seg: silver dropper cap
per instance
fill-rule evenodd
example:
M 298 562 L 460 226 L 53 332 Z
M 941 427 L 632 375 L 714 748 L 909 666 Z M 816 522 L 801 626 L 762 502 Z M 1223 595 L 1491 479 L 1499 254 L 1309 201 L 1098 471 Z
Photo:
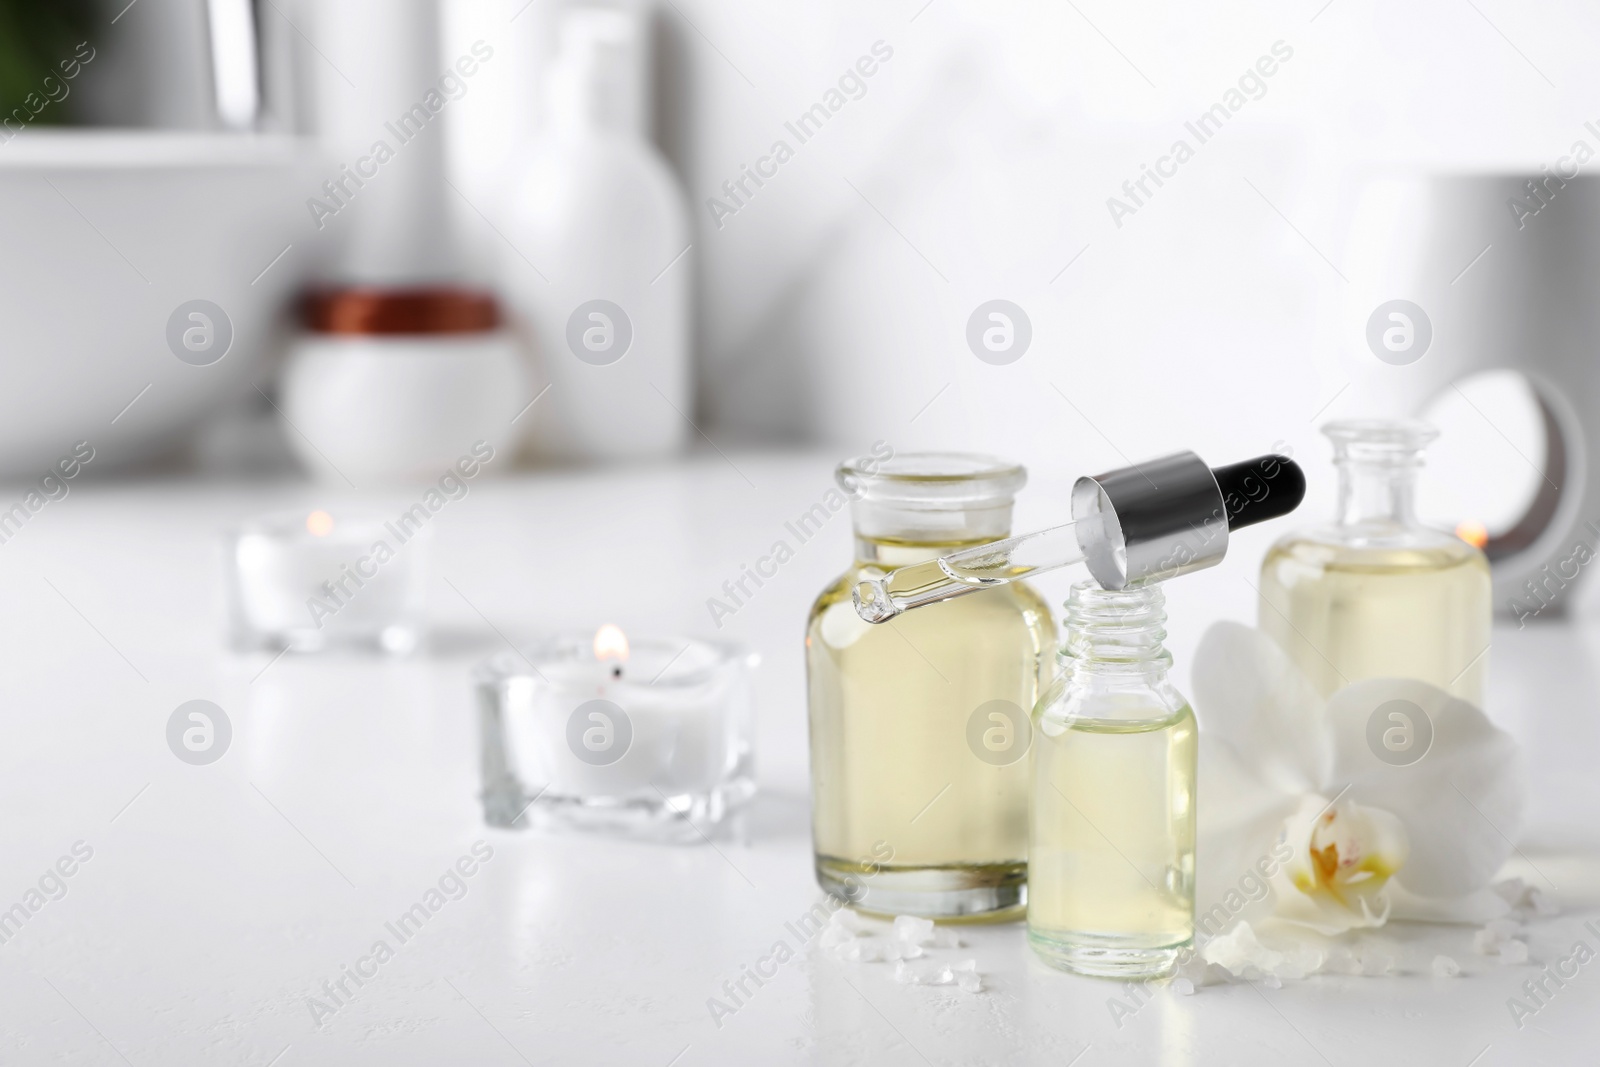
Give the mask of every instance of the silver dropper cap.
M 1103 521 L 1083 527 L 1091 536 L 1082 538 L 1086 566 L 1095 580 L 1106 589 L 1119 590 L 1133 583 L 1163 580 L 1219 564 L 1227 552 L 1229 515 L 1224 496 L 1210 467 L 1190 450 L 1094 476 L 1078 478 L 1070 497 L 1075 521 L 1101 515 Z

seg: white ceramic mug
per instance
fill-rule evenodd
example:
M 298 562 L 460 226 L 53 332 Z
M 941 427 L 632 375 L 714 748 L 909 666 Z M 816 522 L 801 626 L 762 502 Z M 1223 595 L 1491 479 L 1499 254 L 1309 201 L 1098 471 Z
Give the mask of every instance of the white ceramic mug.
M 1360 386 L 1370 399 L 1401 412 L 1419 412 L 1461 380 L 1485 371 L 1508 369 L 1522 373 L 1531 383 L 1546 423 L 1546 459 L 1539 488 L 1525 516 L 1485 546 L 1493 567 L 1495 604 L 1500 613 L 1517 614 L 1516 602 L 1529 603 L 1529 582 L 1545 589 L 1557 614 L 1574 599 L 1566 587 L 1582 577 L 1572 552 L 1580 539 L 1594 552 L 1600 547 L 1584 523 L 1600 519 L 1600 464 L 1593 443 L 1600 440 L 1600 304 L 1592 290 L 1600 271 L 1600 179 L 1579 174 L 1563 179 L 1546 174 L 1409 175 L 1375 178 L 1365 183 L 1354 214 L 1346 270 L 1350 279 L 1346 318 L 1352 337 L 1387 302 L 1403 299 L 1422 309 L 1431 336 L 1425 351 L 1394 351 L 1380 362 L 1361 352 L 1367 371 Z M 1413 312 L 1395 328 L 1416 329 L 1423 320 Z

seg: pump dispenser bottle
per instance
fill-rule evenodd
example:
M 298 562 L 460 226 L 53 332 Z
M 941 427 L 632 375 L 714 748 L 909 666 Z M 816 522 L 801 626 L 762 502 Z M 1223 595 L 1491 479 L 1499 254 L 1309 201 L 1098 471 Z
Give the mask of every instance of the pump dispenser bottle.
M 563 461 L 657 457 L 676 452 L 686 443 L 693 404 L 689 347 L 692 257 L 684 195 L 648 136 L 646 34 L 639 14 L 617 9 L 574 6 L 560 14 L 557 49 L 546 82 L 546 121 L 542 134 L 518 168 L 507 211 L 503 262 L 513 306 L 533 329 L 542 377 L 534 389 L 551 388 L 527 414 L 538 454 Z

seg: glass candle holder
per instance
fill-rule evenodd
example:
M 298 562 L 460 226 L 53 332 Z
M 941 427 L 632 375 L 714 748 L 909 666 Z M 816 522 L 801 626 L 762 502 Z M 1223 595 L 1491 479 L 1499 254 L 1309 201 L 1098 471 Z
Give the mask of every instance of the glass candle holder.
M 491 826 L 572 828 L 672 841 L 696 841 L 754 794 L 751 673 L 757 657 L 737 646 L 693 639 L 636 641 L 630 649 L 620 630 L 607 626 L 595 635 L 565 634 L 542 643 L 525 655 L 508 651 L 490 658 L 476 673 L 480 711 L 483 800 L 486 820 Z
M 378 516 L 317 511 L 267 515 L 249 521 L 226 535 L 224 548 L 229 608 L 230 644 L 237 651 L 262 650 L 308 652 L 345 648 L 401 654 L 413 650 L 424 637 L 424 587 L 430 531 L 424 526 L 384 520 Z

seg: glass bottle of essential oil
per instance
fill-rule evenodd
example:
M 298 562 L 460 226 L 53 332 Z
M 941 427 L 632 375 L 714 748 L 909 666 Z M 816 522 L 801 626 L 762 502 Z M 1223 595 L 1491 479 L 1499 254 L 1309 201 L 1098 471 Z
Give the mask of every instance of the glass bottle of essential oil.
M 1418 678 L 1481 706 L 1483 699 L 1491 622 L 1491 576 L 1483 552 L 1455 536 L 1420 525 L 1413 512 L 1413 491 L 1423 448 L 1438 435 L 1429 425 L 1413 421 L 1353 420 L 1330 423 L 1323 431 L 1333 440 L 1340 481 L 1337 521 L 1330 525 L 1290 534 L 1273 546 L 1262 564 L 1258 625 L 1278 641 L 1324 697 L 1352 682 L 1375 677 Z
M 822 888 L 870 912 L 939 917 L 1015 915 L 1026 899 L 1029 712 L 1049 671 L 1055 628 L 1046 602 L 1021 582 L 913 611 L 881 626 L 862 621 L 850 595 L 858 581 L 1009 535 L 1014 494 L 1026 481 L 1024 468 L 989 457 L 958 454 L 922 454 L 847 462 L 839 467 L 836 480 L 852 499 L 856 561 L 817 598 L 810 612 L 806 637 L 816 873 Z
M 1059 658 L 1061 672 L 1034 709 L 1028 913 L 1029 941 L 1050 965 L 1090 975 L 1125 978 L 1151 977 L 1167 973 L 1193 937 L 1196 815 L 1197 727 L 1189 704 L 1167 679 L 1172 657 L 1164 650 L 1164 598 L 1158 584 L 1108 591 L 1089 581 L 1076 584 L 1066 605 L 1066 630 Z

